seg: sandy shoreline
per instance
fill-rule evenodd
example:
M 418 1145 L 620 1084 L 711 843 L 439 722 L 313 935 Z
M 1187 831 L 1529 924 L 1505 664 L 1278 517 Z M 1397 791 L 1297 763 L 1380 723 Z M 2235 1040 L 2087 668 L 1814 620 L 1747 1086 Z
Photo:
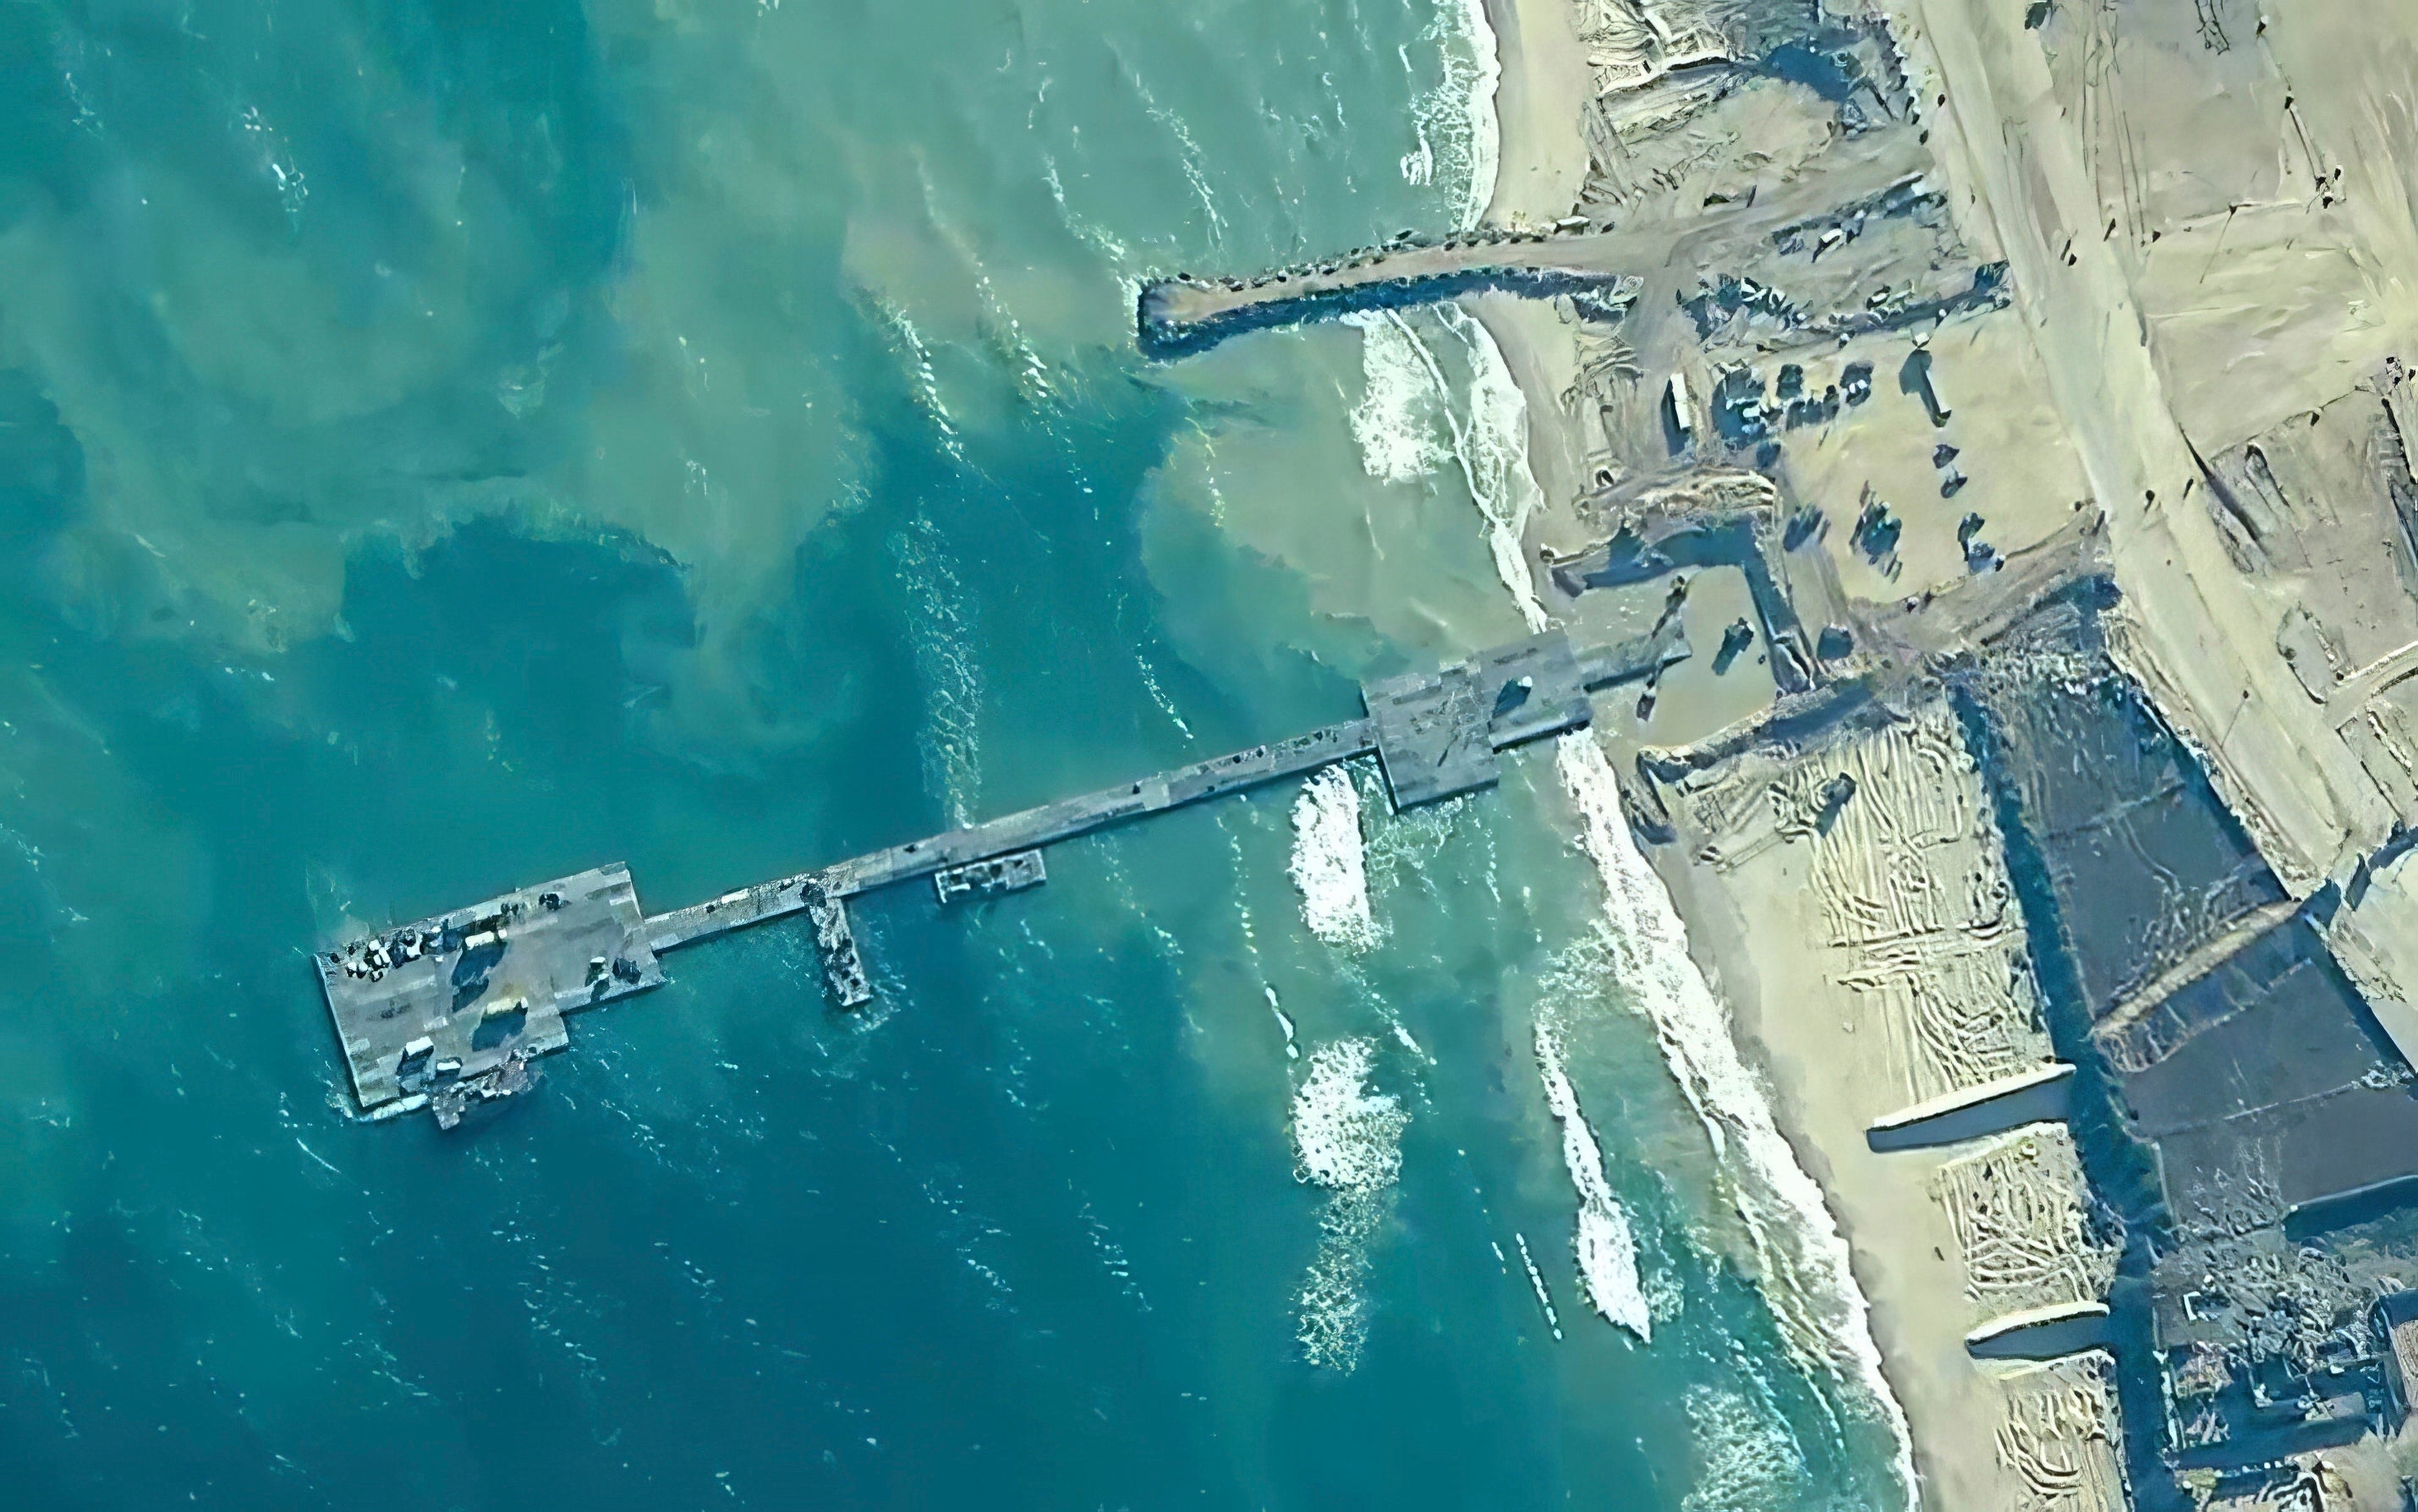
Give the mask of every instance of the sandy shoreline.
M 1986 1153 L 1990 1141 L 1881 1153 L 1869 1148 L 1865 1132 L 1877 1121 L 1950 1090 L 2051 1062 L 2036 1003 L 2003 995 L 2009 983 L 2035 991 L 1978 772 L 1954 759 L 1943 707 L 1918 711 L 1935 738 L 1927 748 L 1897 732 L 1829 743 L 1809 764 L 1817 771 L 1852 771 L 1859 779 L 1858 802 L 1890 814 L 1882 832 L 1923 834 L 1924 846 L 1896 846 L 1851 830 L 1774 845 L 1753 831 L 1766 804 L 1708 802 L 1707 813 L 1742 812 L 1749 834 L 1716 832 L 1680 805 L 1680 843 L 1649 852 L 1688 927 L 1691 952 L 1730 1007 L 1742 1052 L 1764 1070 L 1781 1125 L 1846 1236 L 1884 1368 L 1907 1418 L 1924 1505 L 1965 1508 L 2034 1505 L 2028 1467 L 2006 1453 L 2007 1430 L 2041 1391 L 2071 1392 L 2074 1382 L 1975 1363 L 1964 1347 L 1968 1333 L 2027 1307 L 2092 1299 L 2103 1291 L 2114 1257 L 2091 1252 L 2075 1227 L 2059 1233 L 2058 1260 L 2010 1291 L 1982 1253 L 2007 1236 L 1963 1230 L 1942 1190 Z M 2035 1124 L 2020 1133 L 2047 1181 L 2021 1197 L 2038 1208 L 2080 1191 L 2080 1169 L 2061 1126 Z M 1876 952 L 1840 923 L 1878 916 L 1929 947 L 1920 953 Z M 1707 787 L 1787 782 L 1807 761 L 1734 763 Z M 1914 919 L 1894 912 L 1911 897 L 1996 901 L 1975 916 Z M 2121 1505 L 2115 1456 L 2104 1440 L 2081 1459 L 2107 1506 Z M 1958 1013 L 1953 1037 L 1906 1033 L 1923 998 Z M 1940 1039 L 1994 1052 L 1964 1060 L 1925 1049 Z M 2103 1397 L 2086 1409 L 2112 1425 L 2112 1402 Z M 1895 891 L 1907 875 L 1923 875 L 1927 885 Z M 1707 849 L 1741 856 L 1707 864 Z
M 1921 1101 L 1921 1094 L 1983 1079 L 1982 1066 L 1915 1073 L 1891 1061 L 1890 1044 L 1906 1037 L 1890 1018 L 1903 1004 L 1838 982 L 1855 947 L 1829 939 L 1806 867 L 1843 864 L 1816 845 L 1776 845 L 1749 863 L 1717 870 L 1691 859 L 1706 836 L 1683 825 L 1681 843 L 1645 849 L 1687 928 L 1689 954 L 1729 1010 L 1740 1054 L 1767 1084 L 1777 1123 L 1841 1229 L 1884 1373 L 1908 1422 L 1921 1502 L 1939 1507 L 2039 1506 L 2043 1476 L 2079 1475 L 2078 1507 L 2122 1504 L 2106 1398 L 2088 1366 L 2043 1370 L 1981 1367 L 1966 1353 L 1965 1336 L 2013 1305 L 1977 1281 L 1971 1245 L 1982 1244 L 1944 1193 L 2004 1174 L 1967 1147 L 1875 1154 L 1863 1137 L 1873 1121 Z M 1500 167 L 1489 221 L 1543 223 L 1571 212 L 1590 168 L 1581 118 L 1593 91 L 1572 0 L 1486 0 L 1500 58 Z M 1530 465 L 1548 507 L 1530 526 L 1523 554 L 1533 562 L 1543 539 L 1568 534 L 1569 503 L 1602 481 L 1590 473 L 1589 442 L 1566 402 L 1583 367 L 1578 333 L 1553 305 L 1487 297 L 1476 308 L 1526 400 Z M 1931 862 L 1951 855 L 1977 878 L 2002 869 L 1975 772 L 1962 774 L 1964 833 Z M 2058 1128 L 2020 1147 L 2044 1155 L 2052 1190 L 2079 1187 L 2070 1145 Z M 1915 998 L 1964 988 L 1949 952 L 1924 956 L 1907 988 Z M 2076 1249 L 2042 1296 L 2083 1292 L 2100 1260 Z M 1615 766 L 1633 761 L 1636 747 L 1615 728 L 1603 730 Z M 2009 1023 L 2037 1024 L 2036 1003 L 2001 1004 Z M 2009 1057 L 2045 1061 L 2046 1039 L 2036 1036 Z M 1904 765 L 1905 752 L 1846 752 L 1849 757 Z M 1786 1013 L 1763 992 L 1773 982 L 1788 983 Z
M 1380 308 L 1457 300 L 1482 323 L 1490 427 L 1485 510 L 1496 565 L 1532 624 L 1599 645 L 1678 626 L 1692 654 L 1594 704 L 1591 730 L 1560 750 L 1570 819 L 1599 876 L 1615 970 L 1718 1150 L 1752 1271 L 1795 1353 L 1878 1405 L 1910 1494 L 1936 1506 L 2058 1512 L 2202 1504 L 2226 1474 L 2293 1465 L 2363 1486 L 2355 1505 L 2398 1506 L 2386 1442 L 2416 1422 L 2395 1383 L 2418 1362 L 2418 1303 L 2388 1344 L 2368 1309 L 2407 1285 L 2418 1241 L 2341 1204 L 2413 1181 L 2400 1087 L 2418 1060 L 2418 892 L 2397 839 L 2418 826 L 2417 381 L 2410 361 L 2411 204 L 2418 130 L 2391 108 L 2418 78 L 2418 31 L 2338 7 L 2260 14 L 2256 34 L 2227 36 L 2214 7 L 2129 12 L 1951 0 L 1825 5 L 1786 41 L 1740 11 L 1681 0 L 1483 0 L 1478 194 L 1497 229 L 1568 233 L 1584 282 L 1461 276 L 1421 254 L 1354 277 Z M 2303 1245 L 2285 1220 L 2311 1211 L 2352 1228 Z M 2210 1278 L 2269 1275 L 2239 1296 Z

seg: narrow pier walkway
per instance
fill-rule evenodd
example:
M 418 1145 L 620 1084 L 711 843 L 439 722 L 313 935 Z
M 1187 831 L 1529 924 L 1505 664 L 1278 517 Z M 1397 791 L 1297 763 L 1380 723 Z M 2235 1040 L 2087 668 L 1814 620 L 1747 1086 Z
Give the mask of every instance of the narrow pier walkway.
M 810 918 L 831 1000 L 848 1009 L 874 996 L 849 917 L 848 901 L 873 890 L 929 878 L 941 903 L 1021 890 L 1045 882 L 1044 846 L 1375 753 L 1397 809 L 1492 787 L 1500 774 L 1499 752 L 1589 724 L 1589 690 L 1655 675 L 1690 652 L 1675 623 L 1657 634 L 1580 654 L 1560 633 L 1547 633 L 1439 669 L 1371 682 L 1362 689 L 1367 716 L 757 885 L 656 916 L 643 913 L 627 866 L 618 863 L 535 886 L 321 953 L 314 958 L 362 1113 L 376 1119 L 426 1107 L 448 1128 L 478 1107 L 510 1098 L 528 1085 L 528 1061 L 569 1044 L 564 1016 L 661 985 L 661 954 L 751 925 L 802 913 Z

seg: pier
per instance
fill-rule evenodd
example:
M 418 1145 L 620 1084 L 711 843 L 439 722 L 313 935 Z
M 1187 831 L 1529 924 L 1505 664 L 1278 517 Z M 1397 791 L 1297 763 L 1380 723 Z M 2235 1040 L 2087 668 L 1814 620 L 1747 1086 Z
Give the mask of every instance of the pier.
M 620 863 L 543 883 L 320 953 L 314 960 L 362 1115 L 377 1120 L 427 1108 L 445 1128 L 527 1088 L 532 1059 L 568 1046 L 567 1015 L 661 986 L 663 954 L 736 930 L 803 913 L 810 919 L 829 1000 L 844 1010 L 871 1000 L 872 982 L 855 940 L 848 903 L 867 892 L 928 878 L 941 906 L 1026 890 L 1045 883 L 1044 848 L 1110 827 L 1375 754 L 1397 810 L 1479 790 L 1499 780 L 1501 752 L 1590 724 L 1590 691 L 1653 676 L 1691 652 L 1675 621 L 1650 636 L 1581 653 L 1559 632 L 1546 633 L 1440 668 L 1365 683 L 1363 717 L 756 885 L 655 916 L 643 913 L 629 868 Z

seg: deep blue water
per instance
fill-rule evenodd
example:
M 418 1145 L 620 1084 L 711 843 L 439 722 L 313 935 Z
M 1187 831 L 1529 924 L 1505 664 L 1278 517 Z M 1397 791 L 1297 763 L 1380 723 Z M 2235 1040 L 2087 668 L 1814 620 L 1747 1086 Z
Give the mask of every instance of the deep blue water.
M 805 935 L 783 924 L 668 957 L 673 985 L 583 1018 L 527 1105 L 468 1134 L 352 1123 L 307 954 L 323 942 L 604 861 L 627 860 L 654 908 L 1355 713 L 1357 680 L 1517 634 L 1446 420 L 1477 359 L 1425 324 L 1453 393 L 1387 409 L 1351 328 L 1256 336 L 1177 368 L 1132 351 L 1131 281 L 1169 267 L 1254 267 L 1466 213 L 1475 49 L 1457 4 L 1077 0 L 912 7 L 828 4 L 0 4 L 0 1469 L 10 1507 L 1094 1506 L 1741 1507 L 1896 1504 L 1882 1443 L 1827 1375 L 1792 1365 L 1725 1217 L 1719 1168 L 1590 943 L 1601 907 L 1546 756 L 1522 756 L 1501 791 L 1416 820 L 1367 815 L 1376 945 L 1347 951 L 1306 927 L 1285 789 L 1055 850 L 1047 889 L 942 916 L 920 890 L 868 900 L 858 921 L 883 1000 L 852 1019 L 824 1007 Z M 1654 1343 L 1594 1318 L 1571 1269 L 1572 1191 L 1532 1053 L 1539 1005 L 1569 1020 L 1574 1075 L 1639 1244 Z M 1295 1170 L 1289 1108 L 1321 1046 L 1370 1042 L 1370 1092 L 1404 1113 L 1399 1177 L 1349 1214 Z M 1304 1278 L 1331 1260 L 1357 1302 L 1352 1369 L 1305 1357 Z M 1518 1260 L 1526 1237 L 1566 1336 L 1554 1341 Z M 1388 472 L 1369 448 L 1391 434 L 1422 460 Z

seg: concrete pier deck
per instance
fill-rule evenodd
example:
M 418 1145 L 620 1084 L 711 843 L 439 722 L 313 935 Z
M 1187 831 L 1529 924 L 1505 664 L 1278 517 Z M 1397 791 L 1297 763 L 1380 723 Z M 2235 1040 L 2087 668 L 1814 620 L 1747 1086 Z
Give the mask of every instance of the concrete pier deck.
M 928 878 L 941 903 L 1024 890 L 1046 881 L 1043 847 L 1375 753 L 1382 759 L 1396 807 L 1438 801 L 1493 784 L 1503 750 L 1585 725 L 1592 717 L 1588 690 L 1652 676 L 1690 652 L 1675 623 L 1656 634 L 1580 654 L 1555 631 L 1446 666 L 1366 684 L 1366 716 L 742 889 L 661 915 L 644 916 L 626 865 L 602 867 L 322 952 L 314 961 L 363 1115 L 378 1119 L 427 1107 L 449 1128 L 471 1108 L 509 1098 L 528 1085 L 528 1061 L 568 1046 L 565 1015 L 662 985 L 661 953 L 801 912 L 811 920 L 827 988 L 834 1006 L 853 1009 L 873 998 L 871 979 L 854 938 L 848 900 L 874 890 Z
M 839 902 L 864 893 L 1079 836 L 1096 830 L 1367 755 L 1376 750 L 1370 721 L 1361 720 L 1328 726 L 1274 745 L 1260 746 L 1121 786 L 1065 800 L 744 889 L 647 920 L 651 947 L 659 953 L 801 911 L 806 907 L 805 890 L 813 884 Z

